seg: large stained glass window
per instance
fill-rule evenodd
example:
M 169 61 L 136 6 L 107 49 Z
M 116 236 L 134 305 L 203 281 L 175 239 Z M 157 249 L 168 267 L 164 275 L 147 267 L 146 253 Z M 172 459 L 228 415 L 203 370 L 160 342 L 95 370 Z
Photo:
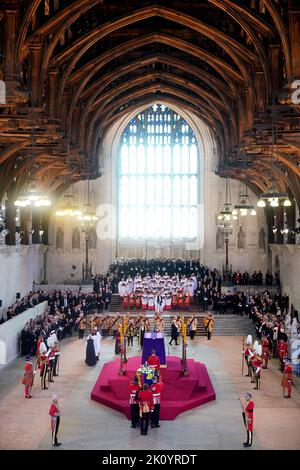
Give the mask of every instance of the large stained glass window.
M 124 131 L 121 138 L 119 176 L 120 174 L 119 199 L 119 239 L 194 239 L 197 235 L 198 174 L 198 154 L 195 136 L 192 130 L 185 120 L 177 113 L 162 104 L 156 104 L 140 113 L 131 120 Z

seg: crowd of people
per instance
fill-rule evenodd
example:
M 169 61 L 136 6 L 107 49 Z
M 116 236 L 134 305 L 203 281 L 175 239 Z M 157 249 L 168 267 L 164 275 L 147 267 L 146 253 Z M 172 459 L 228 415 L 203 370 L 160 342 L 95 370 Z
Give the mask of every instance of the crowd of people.
M 265 284 L 267 286 L 271 286 L 275 283 L 276 285 L 280 285 L 280 277 L 278 272 L 275 273 L 275 279 L 273 275 L 269 270 L 265 275 L 265 279 L 261 270 L 255 271 L 251 275 L 246 271 L 242 273 L 238 270 L 233 272 L 231 268 L 228 275 L 228 281 L 234 285 L 261 285 Z
M 162 258 L 150 259 L 144 259 L 126 258 L 122 257 L 117 259 L 114 263 L 112 263 L 107 274 L 110 283 L 114 286 L 123 279 L 134 278 L 138 276 L 144 277 L 149 276 L 153 277 L 156 273 L 162 276 L 166 274 L 172 277 L 176 275 L 189 277 L 194 275 L 198 278 L 210 277 L 218 282 L 226 282 L 235 285 L 261 285 L 265 283 L 267 285 L 280 284 L 280 277 L 278 272 L 275 273 L 275 276 L 268 270 L 264 276 L 261 270 L 255 271 L 250 275 L 246 270 L 242 273 L 238 270 L 233 270 L 231 265 L 227 272 L 223 266 L 222 270 L 212 269 L 201 263 L 199 259 L 166 259 Z
M 47 293 L 40 291 L 33 292 L 35 291 L 31 291 L 21 299 L 17 299 L 7 310 L 5 314 L 1 316 L 0 321 L 0 325 L 29 309 L 34 307 L 43 301 L 47 300 Z
M 97 299 L 96 293 L 84 293 L 79 290 L 74 292 L 69 291 L 65 292 L 61 291 L 39 292 L 40 301 L 48 301 L 48 308 L 44 313 L 33 318 L 26 323 L 21 333 L 21 354 L 26 356 L 30 354 L 35 356 L 37 347 L 38 340 L 41 335 L 46 338 L 50 335 L 51 331 L 55 330 L 59 340 L 72 335 L 74 329 L 79 329 L 79 319 L 89 313 Z
M 230 284 L 238 286 L 247 284 L 262 285 L 264 280 L 261 271 L 255 272 L 251 276 L 246 272 L 242 273 L 230 269 L 225 280 L 223 273 L 217 269 L 213 269 L 201 264 L 199 260 L 165 259 L 132 259 L 120 258 L 113 263 L 106 274 L 93 274 L 93 293 L 87 295 L 83 307 L 83 312 L 95 310 L 98 314 L 109 310 L 113 294 L 118 292 L 123 303 L 124 309 L 153 310 L 158 311 L 180 309 L 188 309 L 193 301 L 199 302 L 206 311 L 211 307 L 220 313 L 232 312 L 239 313 L 240 309 L 240 302 L 238 296 L 229 292 L 226 294 L 222 292 L 222 284 L 227 280 Z M 6 321 L 46 300 L 51 301 L 56 292 L 48 293 L 44 291 L 32 291 L 21 299 L 17 299 L 0 318 L 0 325 Z M 273 285 L 273 275 L 267 271 L 265 278 L 266 286 Z M 71 292 L 66 293 L 67 300 L 64 306 L 68 308 Z M 276 274 L 276 283 L 280 285 L 280 279 Z
M 203 304 L 206 315 L 203 320 L 208 341 L 211 339 L 214 322 L 213 314 L 208 309 L 223 313 L 229 310 L 239 315 L 247 315 L 253 322 L 256 332 L 257 340 L 253 341 L 252 336 L 248 335 L 243 352 L 247 375 L 258 391 L 261 387 L 262 371 L 268 368 L 268 362 L 271 357 L 279 359 L 279 368 L 282 373 L 282 381 L 283 397 L 291 398 L 293 381 L 293 370 L 289 355 L 288 338 L 286 329 L 287 315 L 289 308 L 289 296 L 276 294 L 272 298 L 267 286 L 263 292 L 253 295 L 236 289 L 232 292 L 222 293 L 221 287 L 223 280 L 218 270 L 213 270 L 195 263 L 180 262 L 181 271 L 172 273 L 174 262 L 146 260 L 146 264 L 141 263 L 134 277 L 131 272 L 135 265 L 131 259 L 124 263 L 116 262 L 112 271 L 105 276 L 97 276 L 94 280 L 94 292 L 71 291 L 31 292 L 8 309 L 7 320 L 44 301 L 48 302 L 48 310 L 27 322 L 21 334 L 21 352 L 26 358 L 23 381 L 25 388 L 25 398 L 30 398 L 36 370 L 39 371 L 42 390 L 48 389 L 59 374 L 60 342 L 65 337 L 77 334 L 79 339 L 83 339 L 87 330 L 86 365 L 93 366 L 99 361 L 101 340 L 112 333 L 115 340 L 115 354 L 122 353 L 122 336 L 126 338 L 127 348 L 133 346 L 133 339 L 137 336 L 138 344 L 143 349 L 145 332 L 165 332 L 165 320 L 162 312 L 171 308 L 183 309 L 186 301 L 178 302 L 178 296 L 197 299 Z M 151 385 L 141 384 L 137 376 L 129 384 L 131 419 L 131 425 L 134 429 L 139 426 L 143 435 L 147 435 L 149 424 L 153 428 L 160 427 L 159 420 L 162 390 L 164 386 L 159 373 L 159 360 L 154 351 L 147 360 L 147 364 L 155 368 L 156 373 Z M 108 313 L 111 295 L 116 288 L 124 306 L 130 309 L 132 296 L 141 298 L 140 304 L 133 304 L 141 311 L 137 314 L 118 312 L 112 315 Z M 243 414 L 247 431 L 247 441 L 243 446 L 251 447 L 253 439 L 253 413 L 254 403 L 248 391 Z M 55 394 L 49 411 L 52 433 L 52 446 L 60 446 L 57 437 L 60 420 L 60 411 L 57 397 Z M 171 322 L 170 345 L 178 345 L 178 338 L 183 335 L 182 313 L 174 312 Z M 199 318 L 193 312 L 184 323 L 191 340 L 195 338 Z M 298 313 L 294 312 L 290 322 L 299 333 Z M 243 277 L 237 270 L 232 284 L 244 284 Z M 153 310 L 150 298 L 154 298 L 153 304 L 154 317 L 144 315 L 146 310 Z M 36 367 L 33 366 L 32 356 L 36 356 Z M 126 295 L 129 303 L 124 305 Z M 145 267 L 145 277 L 141 274 Z M 257 285 L 262 284 L 259 277 Z
M 295 329 L 296 333 L 300 333 L 300 326 L 298 320 L 298 315 L 295 311 L 292 316 L 288 315 L 289 305 L 289 299 L 287 295 L 282 296 L 276 295 L 272 298 L 267 290 L 258 295 L 246 297 L 246 312 L 252 320 L 255 327 L 257 340 L 253 342 L 252 335 L 248 335 L 244 351 L 243 351 L 248 369 L 247 376 L 251 378 L 251 382 L 256 384 L 255 389 L 260 389 L 261 369 L 268 369 L 268 362 L 271 357 L 279 359 L 279 369 L 284 375 L 286 370 L 290 373 L 292 369 L 289 351 L 287 328 L 291 329 Z M 291 382 L 289 382 L 288 394 L 285 398 L 290 398 L 291 394 Z M 287 381 L 283 379 L 282 384 L 283 388 L 287 388 Z
M 118 285 L 118 290 L 119 296 L 123 303 L 124 308 L 135 308 L 145 310 L 154 310 L 158 312 L 165 310 L 189 308 L 191 300 L 194 298 L 194 294 L 198 284 L 197 279 L 195 275 L 188 277 L 184 275 L 180 277 L 174 274 L 172 277 L 167 274 L 161 275 L 157 273 L 155 275 L 142 277 L 138 275 L 133 278 L 130 277 L 126 279 L 122 278 Z

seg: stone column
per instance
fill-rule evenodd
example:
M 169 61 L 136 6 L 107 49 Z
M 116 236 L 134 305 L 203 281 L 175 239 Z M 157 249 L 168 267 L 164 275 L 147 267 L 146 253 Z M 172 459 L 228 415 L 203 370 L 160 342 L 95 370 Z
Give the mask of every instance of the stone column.
M 14 1 L 10 1 L 10 8 L 5 10 L 5 38 L 4 61 L 4 75 L 6 81 L 13 80 L 15 79 L 15 60 L 14 62 L 15 54 L 15 47 L 17 42 L 16 31 L 17 19 L 18 11 L 17 7 L 13 8 Z
M 270 91 L 271 95 L 270 100 L 274 93 L 278 92 L 281 87 L 280 70 L 279 63 L 280 49 L 280 45 L 278 44 L 269 44 L 269 62 L 271 73 L 271 82 L 272 86 Z
M 21 230 L 23 238 L 22 237 L 21 244 L 24 245 L 29 245 L 31 240 L 30 232 L 31 228 L 31 207 L 21 208 Z
M 31 42 L 29 46 L 30 50 L 30 81 L 32 96 L 32 105 L 36 106 L 39 104 L 41 95 L 41 89 L 39 81 L 40 79 L 40 69 L 41 55 L 42 45 L 40 41 L 34 41 L 36 42 Z
M 49 209 L 44 209 L 42 217 L 42 227 L 43 231 L 42 242 L 44 245 L 48 245 L 49 243 L 49 224 L 51 208 Z
M 274 224 L 274 212 L 273 208 L 269 207 L 268 206 L 265 210 L 266 219 L 268 234 L 268 244 L 269 244 L 275 243 L 275 238 L 273 233 L 272 228 Z
M 265 108 L 266 100 L 266 90 L 265 77 L 263 71 L 257 71 L 255 74 L 255 78 L 254 82 L 256 95 L 257 103 L 257 112 L 262 113 L 260 112 L 264 112 Z
M 5 201 L 5 217 L 6 229 L 9 230 L 9 234 L 5 237 L 5 243 L 8 245 L 15 245 L 16 241 L 15 233 L 16 231 L 16 220 L 15 222 L 16 214 L 16 207 L 14 204 L 14 199 L 15 198 L 11 197 Z
M 289 3 L 289 28 L 288 28 L 290 39 L 291 50 L 293 79 L 300 79 L 300 56 L 299 52 L 300 36 L 300 5 L 299 0 L 290 0 Z
M 277 230 L 276 237 L 277 235 L 276 241 L 277 243 L 282 244 L 283 244 L 284 238 L 282 232 L 281 234 L 281 229 L 283 229 L 284 225 L 284 207 L 281 205 L 275 209 L 276 219 Z
M 58 70 L 50 70 L 48 74 L 48 110 L 49 118 L 51 119 L 55 118 L 56 112 L 56 87 Z
M 32 235 L 32 242 L 33 244 L 37 244 L 41 243 L 39 232 L 41 227 L 41 215 L 40 211 L 35 209 L 32 214 L 32 228 L 34 231 Z

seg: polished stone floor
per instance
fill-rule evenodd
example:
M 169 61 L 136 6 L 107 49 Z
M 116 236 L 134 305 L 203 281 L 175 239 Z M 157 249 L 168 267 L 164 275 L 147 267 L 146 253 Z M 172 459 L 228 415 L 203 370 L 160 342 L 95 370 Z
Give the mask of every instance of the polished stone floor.
M 101 359 L 93 369 L 85 365 L 85 340 L 79 340 L 75 337 L 64 341 L 62 347 L 60 374 L 46 391 L 41 391 L 38 376 L 33 389 L 33 397 L 30 401 L 23 398 L 23 387 L 21 383 L 24 360 L 19 358 L 0 372 L 0 449 L 51 449 L 51 441 L 48 412 L 53 392 L 59 395 L 62 414 L 59 436 L 62 446 L 58 449 L 103 449 L 107 450 L 122 449 L 168 450 L 201 449 L 243 449 L 242 443 L 246 440 L 239 399 L 245 391 L 252 390 L 253 386 L 241 373 L 241 359 L 242 337 L 222 337 L 218 336 L 209 341 L 203 337 L 191 341 L 188 348 L 188 357 L 192 357 L 206 364 L 217 396 L 217 400 L 182 414 L 174 421 L 163 421 L 159 429 L 150 429 L 147 436 L 141 436 L 138 429 L 131 429 L 129 421 L 122 414 L 90 400 L 90 393 L 103 364 L 108 361 L 115 359 L 113 339 L 102 340 Z M 293 389 L 293 397 L 290 401 L 283 398 L 280 385 L 281 375 L 278 369 L 278 362 L 273 360 L 268 371 L 263 371 L 262 390 L 253 391 L 255 406 L 254 422 L 255 430 L 253 449 L 300 449 L 300 398 L 298 390 Z M 128 356 L 141 354 L 136 343 L 129 349 Z M 169 353 L 180 355 L 181 347 L 172 346 Z

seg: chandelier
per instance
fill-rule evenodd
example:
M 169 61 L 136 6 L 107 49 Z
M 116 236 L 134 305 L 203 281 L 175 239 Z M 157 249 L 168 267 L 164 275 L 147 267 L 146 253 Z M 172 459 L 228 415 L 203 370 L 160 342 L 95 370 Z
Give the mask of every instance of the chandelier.
M 258 202 L 257 201 L 257 206 L 262 208 L 266 207 L 266 202 L 269 202 L 270 206 L 273 207 L 278 207 L 280 202 L 282 202 L 284 207 L 290 207 L 291 205 L 291 201 L 290 201 L 287 193 L 280 193 L 276 191 L 274 186 L 273 184 L 272 190 L 269 192 L 262 193 Z
M 260 195 L 260 198 L 257 203 L 257 206 L 262 208 L 266 207 L 267 201 L 271 207 L 278 207 L 280 202 L 286 207 L 291 207 L 291 202 L 286 192 L 277 192 L 275 185 L 275 181 L 273 175 L 273 168 L 275 161 L 275 146 L 276 148 L 276 155 L 278 160 L 278 143 L 276 122 L 275 111 L 275 96 L 273 96 L 272 111 L 272 135 L 271 158 L 271 165 L 270 169 L 269 178 L 271 185 L 270 190 L 265 192 Z
M 241 182 L 240 184 L 238 200 L 236 204 L 234 205 L 234 209 L 232 213 L 233 215 L 237 216 L 238 214 L 242 216 L 247 216 L 249 212 L 251 216 L 255 216 L 256 215 L 256 211 L 254 206 L 251 202 L 245 182 Z
M 15 206 L 23 208 L 28 207 L 47 207 L 51 206 L 51 202 L 47 195 L 43 192 L 38 190 L 36 187 L 35 181 L 33 181 L 28 189 L 19 195 L 17 199 L 14 203 Z M 33 160 L 33 142 L 34 138 L 33 136 L 34 124 L 33 107 L 32 96 L 31 98 L 31 128 L 30 135 L 29 156 L 32 162 Z M 30 172 L 28 176 L 30 177 Z M 35 166 L 33 163 L 33 167 Z
M 233 213 L 231 206 L 231 203 L 230 190 L 228 178 L 226 178 L 226 183 L 225 202 L 223 208 L 223 210 L 219 211 L 217 218 L 220 222 L 223 221 L 230 221 L 231 219 L 235 220 L 237 219 L 237 215 Z
M 96 214 L 92 209 L 90 201 L 90 191 L 89 180 L 87 179 L 85 183 L 85 203 L 84 205 L 85 209 L 79 214 L 77 218 L 79 221 L 82 228 L 82 231 L 87 233 L 94 229 L 98 220 L 98 216 Z
M 62 205 L 59 206 L 55 213 L 56 217 L 79 217 L 82 213 L 78 205 L 74 204 L 74 190 L 73 185 L 71 179 L 70 153 L 70 143 L 68 138 L 67 143 L 67 174 L 65 182 L 66 186 L 70 185 L 70 191 L 64 195 L 65 201 Z
M 14 203 L 15 206 L 23 208 L 30 206 L 33 207 L 47 207 L 51 206 L 51 202 L 47 195 L 37 190 L 34 184 L 33 184 L 30 189 L 20 194 L 16 201 Z
M 90 204 L 86 205 L 86 210 L 77 217 L 81 224 L 83 228 L 89 228 L 87 227 L 93 228 L 95 227 L 97 220 L 98 222 L 98 217 L 90 208 Z
M 60 206 L 59 207 L 55 213 L 56 216 L 61 217 L 69 216 L 70 217 L 76 217 L 81 216 L 82 212 L 78 206 L 72 203 L 71 199 L 74 197 L 73 194 L 66 194 L 65 196 L 66 202 Z

